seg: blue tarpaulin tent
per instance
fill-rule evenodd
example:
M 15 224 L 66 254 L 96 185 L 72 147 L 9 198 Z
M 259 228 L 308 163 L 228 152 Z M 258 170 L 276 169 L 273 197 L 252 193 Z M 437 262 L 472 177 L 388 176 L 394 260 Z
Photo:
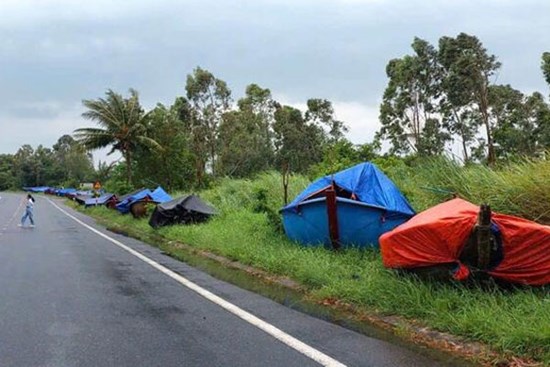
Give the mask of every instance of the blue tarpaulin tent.
M 169 194 L 165 192 L 163 188 L 159 186 L 155 190 L 151 192 L 150 196 L 152 200 L 153 201 L 157 203 L 163 203 L 172 200 L 172 198 Z
M 75 194 L 77 191 L 77 189 L 73 188 L 62 188 L 64 189 L 59 189 L 55 190 L 55 194 L 58 196 L 66 196 L 69 194 Z
M 51 188 L 46 186 L 45 186 L 42 186 L 38 187 L 23 187 L 23 190 L 26 191 L 36 193 L 42 193 Z
M 167 194 L 159 185 L 153 192 L 149 189 L 144 189 L 136 193 L 120 202 L 116 206 L 117 210 L 124 214 L 128 213 L 133 203 L 140 201 L 146 200 L 157 203 L 161 203 L 166 202 L 172 200 L 169 194 Z
M 104 205 L 116 195 L 110 193 L 106 193 L 96 198 L 91 197 L 85 198 L 84 203 L 85 207 L 101 205 Z
M 142 199 L 148 198 L 151 193 L 152 192 L 148 189 L 144 189 L 144 190 L 138 192 L 127 198 L 116 205 L 117 210 L 123 214 L 129 213 L 131 204 L 137 201 L 144 200 Z
M 334 174 L 323 177 L 312 183 L 288 205 L 282 208 L 283 220 L 285 231 L 290 238 L 307 245 L 324 244 L 333 244 L 336 240 L 339 245 L 361 247 L 378 246 L 378 238 L 383 234 L 412 217 L 415 213 L 406 199 L 392 181 L 387 177 L 372 163 L 363 163 Z M 330 211 L 327 206 L 327 192 L 331 188 L 336 192 L 334 220 L 338 227 L 336 231 L 338 239 L 329 231 L 329 223 Z

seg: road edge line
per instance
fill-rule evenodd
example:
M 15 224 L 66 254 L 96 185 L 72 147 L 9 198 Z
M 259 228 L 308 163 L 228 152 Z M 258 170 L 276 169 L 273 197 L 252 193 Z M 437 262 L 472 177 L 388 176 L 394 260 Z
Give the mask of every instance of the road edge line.
M 66 211 L 47 198 L 52 205 L 70 218 L 86 228 L 128 252 L 196 293 L 219 306 L 252 325 L 270 335 L 281 342 L 323 366 L 330 367 L 345 367 L 347 366 L 281 330 L 265 321 L 207 290 L 144 255 L 117 240 L 112 238 L 82 221 Z

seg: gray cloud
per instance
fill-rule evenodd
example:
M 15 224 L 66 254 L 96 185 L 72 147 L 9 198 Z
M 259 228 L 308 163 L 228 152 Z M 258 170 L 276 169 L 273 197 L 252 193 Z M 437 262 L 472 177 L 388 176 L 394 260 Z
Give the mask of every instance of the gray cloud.
M 1 114 L 5 116 L 5 118 L 26 119 L 30 119 L 49 120 L 57 118 L 61 114 L 61 109 L 59 105 L 46 103 L 42 103 L 40 104 L 33 104 L 15 105 L 7 107 Z
M 171 103 L 176 95 L 184 95 L 185 76 L 199 65 L 228 82 L 237 99 L 242 94 L 246 85 L 255 82 L 297 103 L 311 97 L 321 97 L 333 100 L 343 109 L 353 106 L 356 115 L 362 110 L 357 103 L 368 109 L 372 119 L 386 83 L 385 66 L 390 59 L 408 54 L 413 37 L 418 36 L 434 43 L 443 35 L 455 35 L 463 31 L 478 36 L 490 52 L 496 54 L 503 65 L 497 82 L 511 84 L 520 90 L 549 92 L 540 72 L 540 55 L 550 49 L 550 3 L 541 1 L 390 1 L 386 0 L 224 1 L 143 0 L 78 2 L 70 0 L 5 0 L 0 3 L 0 40 L 0 131 L 9 132 L 17 118 L 43 120 L 34 133 L 45 145 L 52 144 L 51 131 L 69 126 L 58 121 L 71 110 L 71 128 L 89 124 L 81 119 L 81 99 L 101 97 L 109 87 L 125 94 L 130 86 L 139 90 L 144 104 L 151 108 L 156 102 Z M 14 152 L 23 142 L 13 138 L 12 143 L 2 141 L 0 151 Z M 349 121 L 354 128 L 365 119 L 357 115 L 357 121 Z M 376 123 L 368 123 L 363 129 L 373 130 Z M 73 132 L 56 130 L 57 136 Z M 352 112 L 342 110 L 341 115 L 353 116 Z

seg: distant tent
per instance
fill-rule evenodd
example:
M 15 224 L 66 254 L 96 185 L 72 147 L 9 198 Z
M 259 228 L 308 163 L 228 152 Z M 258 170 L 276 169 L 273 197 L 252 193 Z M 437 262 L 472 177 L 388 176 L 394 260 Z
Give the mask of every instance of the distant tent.
M 64 188 L 66 189 L 62 189 L 58 190 L 57 195 L 60 196 L 65 196 L 73 194 L 77 192 L 77 189 L 73 188 Z
M 167 193 L 165 191 L 162 187 L 158 186 L 155 190 L 151 192 L 150 196 L 153 202 L 162 203 L 172 200 L 172 197 Z
M 154 228 L 178 223 L 185 224 L 204 222 L 217 213 L 215 209 L 203 201 L 196 195 L 191 195 L 182 197 L 157 205 L 148 223 Z
M 56 189 L 52 187 L 47 188 L 44 192 L 45 194 L 54 195 L 55 193 L 55 191 Z
M 120 203 L 125 201 L 131 197 L 139 193 L 144 190 L 146 189 L 142 187 L 142 188 L 136 190 L 127 194 L 123 195 L 118 198 L 118 202 Z
M 142 201 L 147 201 L 157 203 L 162 203 L 168 201 L 172 199 L 170 195 L 165 192 L 162 187 L 158 186 L 153 192 L 149 189 L 142 189 L 141 191 L 135 192 L 130 196 L 126 196 L 122 198 L 120 202 L 116 204 L 116 208 L 123 214 L 130 212 L 132 205 Z
M 91 191 L 87 190 L 78 190 L 76 191 L 67 192 L 65 195 L 65 196 L 71 199 L 75 199 L 80 196 L 80 197 L 85 196 L 92 196 L 93 194 Z
M 114 194 L 110 193 L 106 193 L 96 198 L 90 197 L 86 198 L 84 202 L 85 207 L 94 206 L 105 205 L 110 201 L 115 199 L 116 198 Z
M 74 197 L 74 199 L 78 204 L 83 205 L 84 205 L 86 200 L 92 198 L 92 196 L 88 194 L 83 194 L 85 195 L 78 195 Z
M 38 187 L 23 187 L 23 190 L 26 191 L 36 193 L 43 193 L 49 189 L 49 187 L 45 186 L 40 186 Z
M 148 198 L 151 193 L 152 192 L 148 189 L 142 189 L 142 190 L 132 194 L 131 196 L 125 196 L 125 199 L 121 200 L 116 206 L 117 210 L 123 214 L 125 214 L 130 212 L 130 207 L 132 203 Z

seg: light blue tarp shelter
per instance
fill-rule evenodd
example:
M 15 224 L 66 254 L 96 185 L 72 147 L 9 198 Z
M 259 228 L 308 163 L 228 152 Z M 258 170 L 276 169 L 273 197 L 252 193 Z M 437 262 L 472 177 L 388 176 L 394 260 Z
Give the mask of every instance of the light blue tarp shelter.
M 166 202 L 172 200 L 171 196 L 165 192 L 163 188 L 159 186 L 153 192 L 149 189 L 144 189 L 126 198 L 122 201 L 117 204 L 116 208 L 123 214 L 129 213 L 131 205 L 137 202 L 146 200 L 157 203 L 161 203 Z
M 103 205 L 105 205 L 107 202 L 115 197 L 115 195 L 111 193 L 106 193 L 96 198 L 92 197 L 89 197 L 84 200 L 84 203 L 85 207 Z
M 162 203 L 167 202 L 172 200 L 172 197 L 167 193 L 165 191 L 162 187 L 158 186 L 155 190 L 151 192 L 150 196 L 152 200 L 153 201 L 157 203 Z
M 44 186 L 41 186 L 37 187 L 23 187 L 23 190 L 28 192 L 39 193 L 43 193 L 47 190 L 51 188 L 50 187 Z

